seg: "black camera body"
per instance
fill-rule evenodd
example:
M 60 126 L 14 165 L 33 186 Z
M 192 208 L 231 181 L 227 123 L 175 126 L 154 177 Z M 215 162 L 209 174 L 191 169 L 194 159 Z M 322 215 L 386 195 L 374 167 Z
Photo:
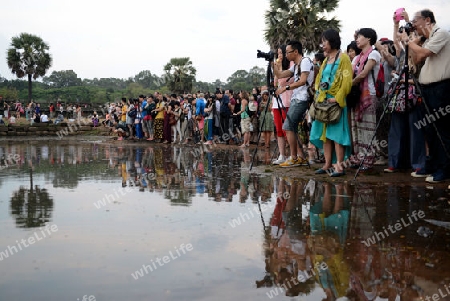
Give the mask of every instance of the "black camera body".
M 320 88 L 323 90 L 328 90 L 329 86 L 330 86 L 328 82 L 321 82 L 320 84 Z
M 267 53 L 262 52 L 261 50 L 257 50 L 257 58 L 263 58 L 267 61 L 273 61 L 275 56 L 275 53 L 271 50 Z
M 401 33 L 405 32 L 409 35 L 411 32 L 415 30 L 415 29 L 414 25 L 411 22 L 407 22 L 405 25 L 400 27 L 399 29 L 399 33 Z

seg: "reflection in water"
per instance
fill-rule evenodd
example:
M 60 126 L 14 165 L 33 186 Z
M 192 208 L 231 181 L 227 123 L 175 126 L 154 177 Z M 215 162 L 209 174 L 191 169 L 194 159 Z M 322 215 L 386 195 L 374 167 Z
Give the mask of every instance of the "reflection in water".
M 45 188 L 40 188 L 36 185 L 34 188 L 32 168 L 29 168 L 30 180 L 30 189 L 21 186 L 18 190 L 14 191 L 10 201 L 11 213 L 16 220 L 17 227 L 22 228 L 31 228 L 44 226 L 46 223 L 50 222 L 51 214 L 53 207 L 53 200 Z
M 275 287 L 272 293 L 279 290 L 287 296 L 297 296 L 301 294 L 309 294 L 316 288 L 316 283 L 320 285 L 329 300 L 333 300 L 344 295 L 348 286 L 348 269 L 343 260 L 343 255 L 349 217 L 349 199 L 351 195 L 350 188 L 341 184 L 320 183 L 313 181 L 292 181 L 284 179 L 280 179 L 277 186 L 277 201 L 265 238 L 266 274 L 263 280 L 256 282 L 257 286 Z
M 19 143 L 0 147 L 0 154 L 19 154 L 21 159 L 16 164 L 5 169 L 0 184 L 18 174 L 31 177 L 29 187 L 19 186 L 11 190 L 10 213 L 18 228 L 40 227 L 52 221 L 53 199 L 67 191 L 82 192 L 79 188 L 87 183 L 100 191 L 96 196 L 126 187 L 131 192 L 127 200 L 151 211 L 151 217 L 135 210 L 124 201 L 105 204 L 108 210 L 97 210 L 91 203 L 96 200 L 81 201 L 77 210 L 85 210 L 78 216 L 95 225 L 97 217 L 105 223 L 105 217 L 101 213 L 109 212 L 108 218 L 114 223 L 121 220 L 108 209 L 133 218 L 120 231 L 118 247 L 109 242 L 94 253 L 81 250 L 77 255 L 81 261 L 100 258 L 95 276 L 101 278 L 106 269 L 108 274 L 115 261 L 124 263 L 123 252 L 132 252 L 144 262 L 149 262 L 154 254 L 163 253 L 177 243 L 173 236 L 208 242 L 195 244 L 195 249 L 190 256 L 166 266 L 182 273 L 185 282 L 201 279 L 213 292 L 218 282 L 240 287 L 247 300 L 257 300 L 270 297 L 299 296 L 305 300 L 413 300 L 417 297 L 431 296 L 445 287 L 445 279 L 449 279 L 448 261 L 449 232 L 446 228 L 450 209 L 447 190 L 429 189 L 421 185 L 366 185 L 279 177 L 266 173 L 250 173 L 251 155 L 248 149 L 238 150 L 229 148 L 210 151 L 185 147 L 152 145 L 139 146 L 89 143 L 53 143 Z M 184 286 L 178 282 L 172 282 L 173 275 L 161 269 L 160 274 L 148 275 L 147 281 L 163 281 L 171 292 L 181 291 Z M 399 231 L 386 233 L 386 229 L 420 210 L 424 212 L 425 218 L 403 226 Z M 132 265 L 118 266 L 114 276 L 126 275 L 142 262 L 138 261 Z M 247 245 L 256 235 L 258 254 L 250 258 L 245 257 L 249 249 Z M 163 223 L 159 216 L 170 219 L 179 223 L 168 231 L 158 227 Z M 140 291 L 139 296 L 149 296 L 160 290 L 158 285 L 151 287 L 144 283 L 144 291 Z M 204 223 L 210 217 L 212 208 L 220 208 L 214 214 L 213 223 L 197 232 L 196 225 Z M 64 219 L 74 213 L 61 211 L 63 206 L 57 206 L 62 217 L 57 227 L 66 232 Z M 247 218 L 233 225 L 239 230 L 233 233 L 227 223 L 239 214 Z M 141 217 L 146 223 L 137 225 L 145 234 L 127 232 Z M 200 299 L 200 290 L 194 292 L 186 290 L 184 300 Z M 129 280 L 114 285 L 125 291 L 132 291 Z M 33 176 L 45 179 L 46 189 L 33 184 Z M 428 228 L 434 234 L 426 237 L 417 232 L 420 227 Z M 199 278 L 199 271 L 214 269 L 214 265 L 220 265 L 204 278 Z M 258 153 L 259 163 L 270 159 L 270 153 Z M 222 252 L 210 261 L 204 258 L 212 252 Z M 134 239 L 125 246 L 121 245 L 123 238 L 129 236 Z M 377 232 L 387 234 L 368 243 L 368 239 L 375 236 Z M 106 300 L 118 300 L 112 295 L 102 290 Z M 234 270 L 238 271 L 231 278 L 222 272 Z M 82 238 L 94 240 L 96 230 Z M 218 277 L 215 283 L 207 281 L 213 273 Z M 56 244 L 71 244 L 70 240 L 61 241 L 54 240 Z M 167 240 L 170 245 L 154 251 Z M 241 258 L 248 259 L 247 265 L 242 268 Z M 113 260 L 102 258 L 109 251 Z M 135 294 L 128 299 L 144 300 Z M 167 301 L 178 298 L 165 294 Z M 168 204 L 170 208 L 161 209 L 161 204 Z M 235 244 L 246 246 L 239 251 Z M 135 242 L 139 250 L 131 250 Z M 216 242 L 221 247 L 213 246 L 210 241 Z M 259 216 L 249 209 L 259 210 Z M 425 219 L 436 221 L 428 224 Z M 71 231 L 71 237 L 79 235 Z M 64 272 L 71 273 L 70 266 Z M 223 293 L 217 288 L 216 295 Z M 177 269 L 187 263 L 188 267 Z

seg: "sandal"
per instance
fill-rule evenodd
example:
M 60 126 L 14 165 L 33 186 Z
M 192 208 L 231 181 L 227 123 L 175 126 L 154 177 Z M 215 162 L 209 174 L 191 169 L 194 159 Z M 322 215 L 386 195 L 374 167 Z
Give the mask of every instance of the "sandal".
M 315 172 L 315 174 L 319 175 L 322 174 L 326 174 L 327 172 L 328 171 L 322 168 L 319 169 L 318 168 Z M 331 168 L 331 169 L 333 172 L 335 171 Z
M 329 177 L 338 177 L 343 176 L 345 175 L 345 171 L 344 170 L 340 172 L 335 171 L 329 175 L 331 176 Z

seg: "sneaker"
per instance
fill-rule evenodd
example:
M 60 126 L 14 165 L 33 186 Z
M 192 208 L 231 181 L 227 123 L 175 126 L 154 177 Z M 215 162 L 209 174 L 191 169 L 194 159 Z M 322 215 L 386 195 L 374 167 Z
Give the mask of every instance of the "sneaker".
M 426 173 L 424 169 L 421 169 L 419 168 L 417 169 L 413 172 L 411 174 L 412 177 L 419 178 L 425 177 L 426 178 L 431 176 L 431 175 Z
M 289 157 L 284 163 L 280 164 L 280 167 L 294 167 L 299 166 L 306 165 L 309 163 L 305 160 L 307 159 L 299 158 L 299 157 L 295 160 L 291 158 L 293 157 Z
M 439 183 L 446 180 L 447 179 L 443 173 L 441 172 L 437 172 L 432 175 L 428 177 L 425 178 L 425 182 L 430 183 Z
M 280 164 L 281 167 L 291 167 L 300 166 L 300 158 L 295 159 L 295 160 L 290 157 L 286 160 L 286 161 Z
M 309 164 L 308 160 L 304 158 L 298 157 L 297 162 L 301 163 L 300 164 L 300 166 L 309 166 Z
M 279 165 L 285 162 L 286 161 L 286 157 L 281 155 L 278 157 L 279 158 L 275 160 L 271 163 L 274 165 Z
M 393 173 L 397 171 L 392 167 L 390 167 L 383 170 L 385 171 L 383 172 L 388 173 Z

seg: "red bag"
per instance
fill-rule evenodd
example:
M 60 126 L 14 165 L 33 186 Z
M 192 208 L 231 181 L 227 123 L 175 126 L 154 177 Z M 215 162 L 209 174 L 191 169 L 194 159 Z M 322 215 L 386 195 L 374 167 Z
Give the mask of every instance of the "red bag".
M 381 98 L 384 94 L 385 80 L 384 67 L 382 63 L 381 62 L 377 78 L 375 81 L 374 72 L 372 68 L 372 77 L 374 84 L 376 92 L 376 96 L 379 98 Z

